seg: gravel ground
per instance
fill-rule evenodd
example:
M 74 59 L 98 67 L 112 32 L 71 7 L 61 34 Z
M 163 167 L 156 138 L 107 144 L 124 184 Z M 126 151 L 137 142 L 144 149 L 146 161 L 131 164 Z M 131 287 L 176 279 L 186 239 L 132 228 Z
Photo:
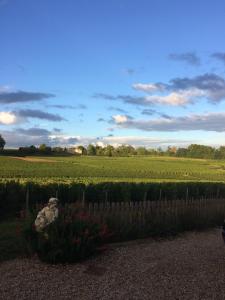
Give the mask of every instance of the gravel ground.
M 221 232 L 217 230 L 207 232 L 195 233 L 189 233 L 172 240 L 155 241 L 149 240 L 138 241 L 118 244 L 102 255 L 79 264 L 50 266 L 42 263 L 35 259 L 19 259 L 6 262 L 0 264 L 0 299 L 21 299 L 45 299 L 49 300 L 56 299 L 75 299 L 79 300 L 100 299 L 150 299 L 154 300 L 161 299 L 205 299 L 225 299 L 225 248 L 221 238 Z

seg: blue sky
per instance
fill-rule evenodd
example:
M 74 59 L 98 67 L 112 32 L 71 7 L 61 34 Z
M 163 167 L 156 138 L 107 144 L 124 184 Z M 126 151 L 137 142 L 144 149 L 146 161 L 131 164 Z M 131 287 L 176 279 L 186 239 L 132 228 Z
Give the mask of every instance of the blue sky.
M 193 143 L 209 144 L 216 146 L 225 144 L 225 44 L 224 39 L 225 17 L 225 2 L 221 0 L 187 0 L 147 0 L 75 0 L 0 0 L 0 132 L 7 142 L 7 147 L 15 147 L 43 143 L 67 146 L 92 143 L 109 144 L 115 145 L 125 143 L 136 146 L 143 145 L 147 147 L 166 147 L 170 145 L 184 146 Z

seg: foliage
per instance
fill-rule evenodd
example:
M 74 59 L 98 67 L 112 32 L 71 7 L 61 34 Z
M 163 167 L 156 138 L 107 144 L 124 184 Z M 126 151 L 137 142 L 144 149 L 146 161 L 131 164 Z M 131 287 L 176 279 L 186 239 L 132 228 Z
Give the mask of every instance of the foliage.
M 82 155 L 87 155 L 87 150 L 84 146 L 80 145 L 77 147 L 78 151 L 79 149 Z
M 185 148 L 178 148 L 174 146 L 168 146 L 166 150 L 159 147 L 156 149 L 152 149 L 144 147 L 143 146 L 135 148 L 130 145 L 121 145 L 117 147 L 110 145 L 103 146 L 90 144 L 85 148 L 84 146 L 80 145 L 76 147 L 76 150 L 80 150 L 79 153 L 80 155 L 97 156 L 121 157 L 140 156 L 159 156 L 180 157 L 210 159 L 225 159 L 225 145 L 218 148 L 202 145 L 196 144 L 192 144 Z M 57 155 L 55 154 L 67 155 L 71 154 L 76 155 L 78 154 L 74 147 L 69 149 L 60 147 L 54 147 L 52 148 L 42 143 L 38 148 L 32 145 L 27 147 L 20 147 L 18 150 L 14 151 L 16 155 Z M 9 155 L 8 149 L 0 153 L 2 154 Z M 3 150 L 4 144 L 1 145 L 1 135 L 0 137 L 0 150 Z
M 42 232 L 41 233 L 37 233 L 33 224 L 34 222 L 34 217 L 29 224 L 24 230 L 24 235 L 27 246 L 28 249 L 37 254 L 42 261 L 50 263 L 71 263 L 82 260 L 94 254 L 101 252 L 105 243 L 109 237 L 108 227 L 104 224 L 101 223 L 96 219 L 83 212 L 76 206 L 69 205 L 59 211 L 59 217 Z
M 23 240 L 22 242 L 20 227 L 21 229 L 21 222 L 17 219 L 13 219 L 6 222 L 0 222 L 0 263 L 5 260 L 8 260 L 13 259 L 19 256 L 24 256 L 25 253 L 23 245 Z
M 68 180 L 63 182 L 40 179 L 41 180 L 27 181 L 10 181 L 0 182 L 0 219 L 16 216 L 21 209 L 25 208 L 27 195 L 29 190 L 29 208 L 35 208 L 37 204 L 42 204 L 46 202 L 49 197 L 56 195 L 59 197 L 62 204 L 83 202 L 83 200 L 87 203 L 97 202 L 98 203 L 104 203 L 105 201 L 114 202 L 139 202 L 144 200 L 155 201 L 167 199 L 167 200 L 182 199 L 198 199 L 202 197 L 207 198 L 221 198 L 225 196 L 225 183 L 219 182 L 142 182 L 138 183 L 132 182 L 85 182 L 77 182 Z
M 6 143 L 3 137 L 0 135 L 0 151 L 2 151 L 3 150 Z
M 144 147 L 139 147 L 136 149 L 137 155 L 147 155 L 148 153 L 147 149 Z
M 123 202 L 118 205 L 111 207 L 107 203 L 101 206 L 89 206 L 88 210 L 93 213 L 92 207 L 94 208 L 95 219 L 89 217 L 86 213 L 82 213 L 80 208 L 66 205 L 66 209 L 61 208 L 60 214 L 65 217 L 53 224 L 41 235 L 36 232 L 32 226 L 37 213 L 33 214 L 26 214 L 24 210 L 20 212 L 20 219 L 0 223 L 0 262 L 4 260 L 10 259 L 27 254 L 33 255 L 36 251 L 42 260 L 49 262 L 66 262 L 62 256 L 65 252 L 71 262 L 82 259 L 92 254 L 105 249 L 98 246 L 103 244 L 97 241 L 106 241 L 115 242 L 140 238 L 151 237 L 169 236 L 174 235 L 190 230 L 202 230 L 222 225 L 225 212 L 225 204 L 223 199 L 198 199 L 194 200 L 174 200 L 168 201 L 136 203 L 132 204 Z M 87 237 L 91 237 L 94 235 L 95 239 L 91 239 L 91 243 L 87 243 Z M 108 228 L 114 233 L 112 236 L 108 234 Z M 100 223 L 98 218 L 105 221 Z M 76 222 L 72 219 L 76 215 Z M 100 235 L 100 240 L 96 237 Z M 54 239 L 49 237 L 53 235 Z M 105 223 L 107 226 L 101 225 Z M 62 235 L 66 235 L 64 239 Z
M 187 148 L 187 155 L 188 157 L 197 158 L 214 158 L 215 150 L 213 147 L 201 145 L 193 144 Z
M 96 155 L 96 149 L 94 145 L 90 144 L 89 144 L 87 148 L 87 155 L 93 156 L 91 155 Z
M 52 150 L 51 147 L 44 145 L 46 144 L 41 144 L 39 147 L 40 154 L 41 153 L 46 154 L 50 154 Z

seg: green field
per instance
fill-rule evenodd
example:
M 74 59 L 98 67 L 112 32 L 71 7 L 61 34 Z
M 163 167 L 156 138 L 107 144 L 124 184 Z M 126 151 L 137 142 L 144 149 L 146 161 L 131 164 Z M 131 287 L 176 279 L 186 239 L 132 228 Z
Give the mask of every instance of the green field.
M 0 176 L 3 179 L 26 179 L 30 180 L 46 178 L 58 181 L 73 180 L 77 180 L 91 182 L 101 182 L 106 181 L 110 182 L 117 181 L 139 182 L 160 181 L 225 181 L 225 161 L 217 160 L 190 159 L 162 157 L 88 157 L 75 156 L 71 157 L 28 157 L 22 158 L 4 157 L 0 157 L 0 167 L 1 171 Z

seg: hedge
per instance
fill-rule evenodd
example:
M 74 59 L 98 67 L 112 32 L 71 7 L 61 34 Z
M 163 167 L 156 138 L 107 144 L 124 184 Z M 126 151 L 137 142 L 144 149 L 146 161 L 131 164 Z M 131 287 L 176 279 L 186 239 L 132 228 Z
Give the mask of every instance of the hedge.
M 46 203 L 49 197 L 56 196 L 60 199 L 60 203 L 62 204 L 80 201 L 91 202 L 99 202 L 108 201 L 112 202 L 125 201 L 144 201 L 142 200 L 156 201 L 165 199 L 169 200 L 190 198 L 194 199 L 198 199 L 202 197 L 207 198 L 225 198 L 225 183 L 221 182 L 157 182 L 143 183 L 121 182 L 90 183 L 86 184 L 78 182 L 42 182 L 25 182 L 17 180 L 18 181 L 0 181 L 0 219 L 16 215 L 20 210 L 25 208 L 26 204 L 26 200 L 29 192 L 29 208 L 35 207 L 35 204 Z

